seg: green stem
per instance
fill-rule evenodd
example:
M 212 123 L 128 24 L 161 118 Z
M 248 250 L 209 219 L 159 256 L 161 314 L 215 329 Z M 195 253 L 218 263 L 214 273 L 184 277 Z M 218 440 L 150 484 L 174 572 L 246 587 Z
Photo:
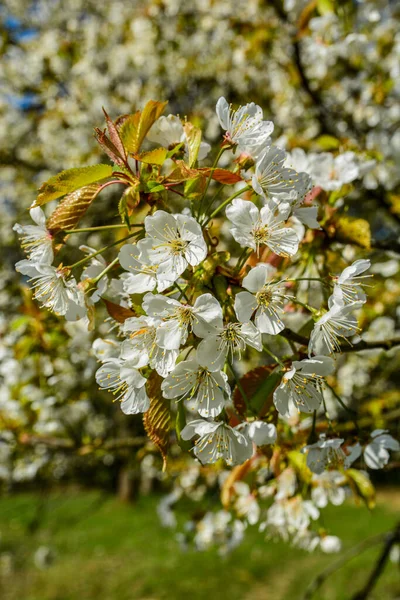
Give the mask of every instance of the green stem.
M 239 273 L 242 268 L 253 251 L 251 248 L 244 248 L 244 249 L 238 259 L 237 265 L 236 265 L 235 269 L 235 273 Z
M 68 234 L 79 233 L 92 232 L 97 231 L 108 230 L 122 228 L 126 228 L 128 227 L 124 224 L 117 224 L 119 225 L 114 225 L 102 226 L 83 228 L 68 230 L 64 230 L 64 232 L 62 233 Z M 142 227 L 145 225 L 139 224 L 131 224 L 130 227 Z
M 288 282 L 307 281 L 318 281 L 325 285 L 332 287 L 332 283 L 328 282 L 321 278 L 304 277 L 300 277 L 298 278 L 294 278 L 286 279 L 283 281 Z
M 185 299 L 188 303 L 190 302 L 188 297 L 185 292 L 179 285 L 176 281 L 174 284 L 174 285 L 180 293 L 181 295 L 179 299 L 183 297 L 185 298 Z
M 201 216 L 201 211 L 203 203 L 204 200 L 208 191 L 209 186 L 211 182 L 213 171 L 217 166 L 221 156 L 223 153 L 227 148 L 223 146 L 220 149 L 211 168 L 209 176 L 207 180 L 205 189 L 199 203 L 198 214 L 197 212 L 198 218 Z
M 330 389 L 334 396 L 345 411 L 352 415 L 352 420 L 355 426 L 356 430 L 358 430 L 359 429 L 356 417 L 357 417 L 357 412 L 347 406 L 331 385 L 326 381 L 325 380 L 325 385 Z
M 286 298 L 292 302 L 292 303 L 297 304 L 303 307 L 309 311 L 309 312 L 313 313 L 317 312 L 316 309 L 307 304 L 300 301 L 296 298 L 293 296 L 286 296 Z
M 245 402 L 248 409 L 252 410 L 253 414 L 255 414 L 253 410 L 251 408 L 250 402 L 241 384 L 239 379 L 236 374 L 233 368 L 232 364 L 227 361 L 226 364 L 228 365 L 232 375 L 239 390 Z
M 222 183 L 219 188 L 217 190 L 214 195 L 209 202 L 204 211 L 205 216 L 207 213 L 211 208 L 217 198 L 221 192 L 223 190 L 224 186 Z M 199 216 L 200 218 L 200 213 Z
M 91 283 L 95 284 L 101 279 L 117 264 L 119 260 L 117 256 L 100 274 L 93 279 L 92 278 Z
M 270 356 L 274 359 L 276 363 L 277 363 L 283 367 L 285 367 L 284 363 L 270 350 L 264 345 L 263 346 L 263 350 Z
M 71 269 L 75 268 L 84 264 L 93 258 L 102 253 L 108 249 L 116 245 L 120 244 L 126 240 L 140 234 L 140 232 L 135 232 L 108 245 L 93 253 L 89 255 L 77 262 L 67 267 Z
M 216 208 L 204 224 L 205 227 L 221 210 L 222 210 L 235 198 L 242 194 L 243 193 L 251 189 L 251 186 L 248 185 L 243 188 L 242 188 L 223 202 L 222 201 L 221 205 Z

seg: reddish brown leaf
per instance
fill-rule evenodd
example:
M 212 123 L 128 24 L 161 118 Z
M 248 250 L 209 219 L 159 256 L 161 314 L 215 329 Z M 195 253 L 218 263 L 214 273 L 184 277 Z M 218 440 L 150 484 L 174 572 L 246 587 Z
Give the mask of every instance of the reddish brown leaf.
M 154 370 L 147 381 L 147 392 L 150 399 L 150 407 L 143 417 L 143 421 L 145 429 L 149 437 L 152 441 L 159 449 L 163 458 L 163 470 L 165 470 L 167 461 L 167 452 L 169 447 L 170 441 L 171 415 L 170 417 L 170 402 L 164 398 L 161 392 L 161 384 L 163 380 Z
M 213 169 L 207 168 L 203 168 L 199 170 L 208 175 L 212 172 L 212 179 L 220 183 L 229 185 L 237 183 L 243 180 L 241 176 L 228 170 L 220 168 Z
M 93 201 L 96 197 L 101 187 L 97 182 L 83 187 L 65 196 L 58 206 L 48 219 L 46 225 L 48 229 L 54 233 L 74 228 L 79 221 L 84 215 Z
M 123 144 L 116 126 L 110 118 L 103 107 L 103 110 L 106 120 L 108 130 L 111 142 L 117 150 L 122 159 L 126 159 L 126 153 Z
M 263 365 L 252 370 L 245 374 L 240 380 L 240 384 L 245 394 L 245 399 L 236 385 L 233 396 L 233 403 L 238 413 L 244 417 L 248 409 L 246 398 L 252 408 L 260 412 L 260 415 L 265 415 L 272 406 L 272 394 L 281 376 L 273 372 L 276 365 Z
M 132 317 L 136 317 L 137 315 L 132 309 L 121 306 L 110 301 L 105 299 L 103 299 L 108 313 L 113 319 L 120 323 L 122 323 L 127 319 Z

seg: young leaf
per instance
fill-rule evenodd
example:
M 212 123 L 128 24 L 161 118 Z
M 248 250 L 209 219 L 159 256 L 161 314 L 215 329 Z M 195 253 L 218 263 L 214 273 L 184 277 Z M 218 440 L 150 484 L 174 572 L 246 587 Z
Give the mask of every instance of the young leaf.
M 122 168 L 125 167 L 125 161 L 123 157 L 122 157 L 117 149 L 107 136 L 105 132 L 98 128 L 95 128 L 95 136 L 99 144 L 103 150 L 115 164 Z
M 338 241 L 345 243 L 353 243 L 365 249 L 370 249 L 371 245 L 371 232 L 369 223 L 365 219 L 350 217 L 352 216 L 341 215 L 335 221 L 334 225 L 336 230 L 336 234 L 335 236 Z
M 186 136 L 188 145 L 189 157 L 189 167 L 193 167 L 197 160 L 198 154 L 200 147 L 202 137 L 202 133 L 200 128 L 196 127 L 190 122 L 186 122 L 184 125 L 184 129 Z
M 120 137 L 126 150 L 135 155 L 139 150 L 149 130 L 156 120 L 160 117 L 164 110 L 167 102 L 161 102 L 150 100 L 145 106 L 143 111 L 138 111 L 134 114 L 128 116 L 122 120 L 119 129 Z
M 135 311 L 134 311 L 129 308 L 124 307 L 105 299 L 102 299 L 105 305 L 108 313 L 116 322 L 122 323 L 129 318 L 138 316 Z
M 211 171 L 211 178 L 220 183 L 229 185 L 237 183 L 242 181 L 242 177 L 238 174 L 225 169 L 219 168 L 214 169 L 210 168 L 203 168 L 199 170 L 208 175 L 209 175 Z
M 106 119 L 107 127 L 110 137 L 112 143 L 118 152 L 122 159 L 126 159 L 125 149 L 116 126 L 110 118 L 103 107 L 103 111 Z
M 46 227 L 51 231 L 56 232 L 74 228 L 79 221 L 84 215 L 96 196 L 101 186 L 97 182 L 83 187 L 65 196 L 47 221 Z
M 161 392 L 161 384 L 163 379 L 154 370 L 148 378 L 147 387 L 147 392 L 150 399 L 150 407 L 143 417 L 143 421 L 145 429 L 149 437 L 159 449 L 163 459 L 163 470 L 166 470 L 167 457 L 167 453 L 170 441 L 170 429 L 171 425 L 170 408 L 170 402 L 164 398 Z
M 164 163 L 166 159 L 168 154 L 168 150 L 166 148 L 160 147 L 147 152 L 141 154 L 135 155 L 135 158 L 142 162 L 147 164 L 151 164 L 160 166 Z
M 243 398 L 242 394 L 237 386 L 234 391 L 233 398 L 234 405 L 239 414 L 243 416 L 250 410 L 258 414 L 262 413 L 264 416 L 273 405 L 272 398 L 272 394 L 281 379 L 282 375 L 280 371 L 275 371 L 274 365 L 263 365 L 252 370 L 245 374 L 240 380 L 240 384 L 245 394 L 246 398 Z M 245 403 L 247 399 L 249 406 Z
M 59 198 L 80 188 L 107 178 L 112 175 L 113 169 L 112 165 L 101 164 L 84 167 L 74 168 L 63 171 L 52 177 L 39 188 L 39 194 L 33 207 L 40 206 L 52 200 Z
M 362 499 L 370 510 L 375 507 L 375 489 L 368 476 L 363 473 L 357 469 L 348 469 L 344 472 L 347 478 L 350 486 L 357 497 Z

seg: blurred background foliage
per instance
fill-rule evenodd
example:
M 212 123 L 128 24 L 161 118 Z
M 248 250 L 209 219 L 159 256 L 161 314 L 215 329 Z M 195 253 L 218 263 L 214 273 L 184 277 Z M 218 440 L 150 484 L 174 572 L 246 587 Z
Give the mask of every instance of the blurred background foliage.
M 79 323 L 65 323 L 37 308 L 14 270 L 14 263 L 22 257 L 11 225 L 22 222 L 40 184 L 59 170 L 98 162 L 101 156 L 92 131 L 103 122 L 102 106 L 113 117 L 134 111 L 151 98 L 169 101 L 167 112 L 186 116 L 203 129 L 205 139 L 212 142 L 221 136 L 214 105 L 222 94 L 236 105 L 254 101 L 263 108 L 265 118 L 274 121 L 277 144 L 289 150 L 299 147 L 307 151 L 354 152 L 362 159 L 358 181 L 338 191 L 339 221 L 332 230 L 333 244 L 339 244 L 346 259 L 370 255 L 375 279 L 361 325 L 369 340 L 391 339 L 399 330 L 400 172 L 400 10 L 397 2 L 333 0 L 235 0 L 158 0 L 98 2 L 93 0 L 5 0 L 0 8 L 0 161 L 2 172 L 0 188 L 1 233 L 0 310 L 0 478 L 5 495 L 18 490 L 41 490 L 39 495 L 22 496 L 21 513 L 16 514 L 12 503 L 3 505 L 13 516 L 0 554 L 6 579 L 4 598 L 93 598 L 95 587 L 58 595 L 53 588 L 41 596 L 42 576 L 26 574 L 33 587 L 8 589 L 7 556 L 11 556 L 9 571 L 33 561 L 16 550 L 21 528 L 36 528 L 30 509 L 42 525 L 43 498 L 50 487 L 73 482 L 118 493 L 123 500 L 168 489 L 184 460 L 176 446 L 168 475 L 161 473 L 161 461 L 154 448 L 146 439 L 140 418 L 126 418 L 95 383 L 96 360 L 90 350 L 94 338 L 108 333 L 110 321 L 98 322 L 96 331 L 86 332 Z M 362 420 L 378 428 L 389 424 L 395 435 L 400 412 L 399 390 L 400 356 L 394 352 L 346 356 L 339 361 L 337 389 Z M 91 226 L 118 212 L 112 195 L 106 195 L 89 213 Z M 149 583 L 125 596 L 118 586 L 101 597 L 168 597 Z M 244 579 L 230 597 L 243 598 L 250 577 L 243 548 L 237 556 Z M 142 543 L 154 534 L 154 501 L 138 506 L 148 524 Z M 91 527 L 101 527 L 102 520 L 113 519 L 120 508 L 107 497 L 107 509 Z M 268 549 L 269 559 L 259 539 L 254 546 L 261 553 L 254 561 L 260 571 L 276 551 Z M 380 473 L 378 482 L 395 484 L 399 479 L 394 469 Z M 381 509 L 382 527 L 367 520 L 365 528 L 379 532 L 391 518 Z M 71 243 L 97 245 L 101 238 L 93 234 Z M 99 557 L 113 552 L 111 541 L 99 543 Z M 296 586 L 275 592 L 275 598 L 292 598 Z M 166 552 L 179 552 L 175 543 L 163 541 Z M 337 260 L 332 252 L 330 265 L 335 272 Z M 89 496 L 81 494 L 84 514 Z M 360 528 L 347 539 L 363 537 Z M 218 582 L 203 593 L 218 591 Z M 349 415 L 331 414 L 344 422 Z M 338 593 L 320 598 L 346 598 Z M 215 558 L 203 566 L 212 570 Z M 349 507 L 349 529 L 354 517 Z M 139 518 L 123 512 L 127 520 Z M 92 565 L 87 578 L 97 571 Z M 44 531 L 53 531 L 46 521 Z M 79 501 L 73 495 L 71 507 Z

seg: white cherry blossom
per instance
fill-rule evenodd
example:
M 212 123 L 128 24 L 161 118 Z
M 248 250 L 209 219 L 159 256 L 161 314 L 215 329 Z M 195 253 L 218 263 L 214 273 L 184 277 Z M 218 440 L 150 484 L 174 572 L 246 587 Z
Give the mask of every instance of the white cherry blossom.
M 186 269 L 188 265 L 196 266 L 207 257 L 207 248 L 200 225 L 193 217 L 182 214 L 170 214 L 162 210 L 158 210 L 151 216 L 145 218 L 146 237 L 152 241 L 146 249 L 151 264 L 157 266 L 157 280 L 175 281 Z
M 286 204 L 280 206 L 275 202 L 271 200 L 260 210 L 250 201 L 238 198 L 233 200 L 226 210 L 226 214 L 228 218 L 233 224 L 231 231 L 233 238 L 243 247 L 248 247 L 258 252 L 260 246 L 265 245 L 269 247 L 274 253 L 285 257 L 294 255 L 298 251 L 299 240 L 295 231 L 289 227 L 284 225 L 290 214 L 290 206 Z
M 261 332 L 250 322 L 244 323 L 229 323 L 224 326 L 221 324 L 205 335 L 199 333 L 199 337 L 205 338 L 200 343 L 197 349 L 197 356 L 200 363 L 212 369 L 222 369 L 227 359 L 232 362 L 235 355 L 237 354 L 240 360 L 241 354 L 245 351 L 247 344 L 260 352 L 262 348 Z
M 242 322 L 250 321 L 253 315 L 256 327 L 263 333 L 275 335 L 284 329 L 285 326 L 281 318 L 283 313 L 283 303 L 285 298 L 283 282 L 273 280 L 277 270 L 274 266 L 264 263 L 262 263 L 253 268 L 243 279 L 242 285 L 247 291 L 237 293 L 235 299 L 235 311 L 238 319 Z
M 216 111 L 219 122 L 221 126 L 225 131 L 225 139 L 231 143 L 237 146 L 238 152 L 245 152 L 253 156 L 257 153 L 260 147 L 269 145 L 269 140 L 274 128 L 272 121 L 263 121 L 263 111 L 257 104 L 250 103 L 234 111 L 223 96 L 218 101 L 216 107 Z
M 157 371 L 158 374 L 164 377 L 174 368 L 179 352 L 178 350 L 169 350 L 159 347 L 156 342 L 157 330 L 162 321 L 151 317 L 141 316 L 126 319 L 122 326 L 122 330 L 129 338 L 122 343 L 121 352 L 121 357 L 125 360 L 137 360 L 139 357 Z
M 257 160 L 255 173 L 252 177 L 251 184 L 254 190 L 260 195 L 264 195 L 268 198 L 274 197 L 282 200 L 287 199 L 291 192 L 295 192 L 300 203 L 303 200 L 305 195 L 311 190 L 311 179 L 309 175 L 303 172 L 299 173 L 294 170 L 284 166 L 286 158 L 286 152 L 276 146 L 270 146 Z
M 371 442 L 364 448 L 364 458 L 368 467 L 372 469 L 382 469 L 388 464 L 390 457 L 388 450 L 396 452 L 400 451 L 400 446 L 399 442 L 389 435 L 388 430 L 376 429 L 371 434 Z
M 302 451 L 307 453 L 307 457 L 306 459 L 308 468 L 314 473 L 319 475 L 322 474 L 326 467 L 331 466 L 336 467 L 344 464 L 345 462 L 346 456 L 341 446 L 345 440 L 341 438 L 327 439 L 326 438 L 325 434 L 321 434 L 318 441 L 313 444 L 305 446 Z
M 113 358 L 107 361 L 96 371 L 96 381 L 101 388 L 110 390 L 121 404 L 121 410 L 126 414 L 134 414 L 146 412 L 149 408 L 150 404 L 145 387 L 146 380 L 141 374 L 138 369 L 146 363 L 140 359 L 133 361 L 125 361 Z
M 344 502 L 346 495 L 344 487 L 346 480 L 342 473 L 338 471 L 325 471 L 318 475 L 314 473 L 311 481 L 312 485 L 311 496 L 313 503 L 319 508 L 323 508 L 327 506 L 329 502 L 336 506 L 340 505 Z
M 247 436 L 223 422 L 209 421 L 198 419 L 187 424 L 181 432 L 182 439 L 189 440 L 198 434 L 199 438 L 195 441 L 194 450 L 195 456 L 199 459 L 202 464 L 214 463 L 221 458 L 229 465 L 241 464 L 251 457 L 253 453 L 253 445 Z
M 128 294 L 139 294 L 157 289 L 161 292 L 173 285 L 174 279 L 170 280 L 163 278 L 158 278 L 157 273 L 158 269 L 157 265 L 151 264 L 149 253 L 153 246 L 152 239 L 146 238 L 137 242 L 137 245 L 129 244 L 125 244 L 120 250 L 118 257 L 120 264 L 128 273 L 122 273 L 121 278 L 124 291 Z
M 180 400 L 192 400 L 196 402 L 196 407 L 199 414 L 204 418 L 215 417 L 221 413 L 231 392 L 227 375 L 223 372 L 219 370 L 211 370 L 205 366 L 202 366 L 198 361 L 193 359 L 180 362 L 166 378 L 163 382 L 161 387 L 164 397 L 169 399 L 176 398 Z
M 366 296 L 362 288 L 362 283 L 360 280 L 370 276 L 361 276 L 371 265 L 370 260 L 361 259 L 354 262 L 350 266 L 345 268 L 340 275 L 334 278 L 335 283 L 333 295 L 338 301 L 346 304 L 359 301 L 364 303 L 366 300 Z
M 51 310 L 56 314 L 72 321 L 77 320 L 86 316 L 87 311 L 85 306 L 83 293 L 78 290 L 76 282 L 73 277 L 66 279 L 66 271 L 62 268 L 57 268 L 45 263 L 39 263 L 28 260 L 22 260 L 15 264 L 16 270 L 22 274 L 30 277 L 30 281 L 34 290 L 34 297 L 42 306 Z
M 204 337 L 214 331 L 216 327 L 222 327 L 222 310 L 218 301 L 210 294 L 203 294 L 197 298 L 193 306 L 181 303 L 175 299 L 149 293 L 144 296 L 143 308 L 149 316 L 162 320 L 157 329 L 156 343 L 163 348 L 172 350 L 177 349 L 186 342 L 189 332 L 193 331 L 196 336 Z
M 325 152 L 317 155 L 317 160 L 314 160 L 313 167 L 311 171 L 315 184 L 327 191 L 332 191 L 339 190 L 344 184 L 352 182 L 359 177 L 360 172 L 357 162 L 357 158 L 354 152 L 349 151 L 335 157 L 330 153 Z
M 291 369 L 285 373 L 281 383 L 275 391 L 273 397 L 274 403 L 279 413 L 283 416 L 290 416 L 291 412 L 291 405 L 293 405 L 301 412 L 310 413 L 319 408 L 322 400 L 321 386 L 323 382 L 323 378 L 333 372 L 334 368 L 334 362 L 332 358 L 325 356 L 316 356 L 313 358 L 300 361 L 293 361 Z
M 87 266 L 83 270 L 81 276 L 81 281 L 94 278 L 96 277 L 106 268 L 107 264 L 105 260 L 100 254 L 91 259 Z M 96 290 L 90 296 L 92 302 L 94 303 L 98 302 L 105 293 L 108 287 L 109 281 L 107 276 L 104 276 L 98 281 Z M 78 248 L 87 254 L 95 253 L 95 249 L 83 245 Z
M 247 435 L 252 442 L 258 446 L 263 446 L 269 444 L 275 444 L 277 437 L 277 432 L 276 428 L 274 424 L 262 421 L 256 420 L 255 421 L 242 423 L 237 426 L 237 429 Z
M 40 207 L 30 208 L 29 214 L 36 225 L 26 225 L 22 226 L 17 223 L 13 228 L 21 237 L 21 246 L 32 261 L 51 265 L 54 258 L 53 247 L 53 237 L 46 227 L 46 219 L 43 211 Z
M 308 349 L 309 357 L 313 354 L 324 355 L 330 355 L 336 352 L 340 352 L 340 340 L 346 340 L 349 336 L 357 334 L 359 330 L 357 319 L 352 313 L 363 304 L 359 302 L 354 302 L 346 305 L 338 301 L 331 295 L 329 303 L 329 309 L 319 320 L 315 322 L 313 330 L 310 337 Z
M 147 139 L 152 142 L 172 150 L 177 144 L 184 143 L 185 153 L 188 156 L 188 145 L 187 138 L 181 119 L 177 116 L 171 114 L 167 116 L 161 116 L 153 125 L 147 135 Z M 204 159 L 208 154 L 211 148 L 209 144 L 202 141 L 200 144 L 198 155 L 198 160 Z

